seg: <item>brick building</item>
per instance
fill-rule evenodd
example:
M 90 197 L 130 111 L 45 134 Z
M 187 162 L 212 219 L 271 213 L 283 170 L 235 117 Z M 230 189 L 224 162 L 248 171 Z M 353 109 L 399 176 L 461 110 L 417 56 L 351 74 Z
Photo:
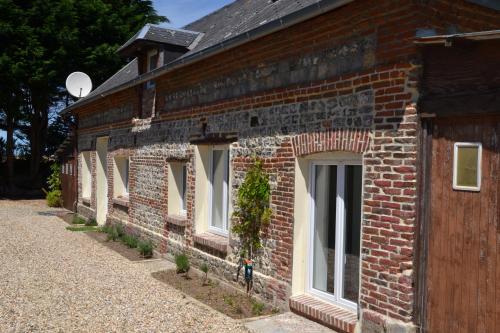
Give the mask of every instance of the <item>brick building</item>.
M 265 232 L 264 248 L 257 257 L 254 290 L 269 302 L 283 306 L 342 331 L 379 332 L 414 332 L 424 322 L 419 301 L 418 259 L 420 138 L 422 131 L 420 101 L 423 68 L 422 53 L 416 42 L 420 37 L 497 29 L 500 25 L 500 10 L 493 1 L 439 0 L 354 0 L 239 0 L 179 30 L 147 25 L 117 51 L 131 62 L 89 95 L 68 108 L 78 121 L 78 213 L 97 218 L 99 223 L 118 223 L 155 241 L 158 251 L 167 256 L 186 251 L 195 265 L 208 261 L 215 274 L 228 281 L 235 279 L 238 256 L 238 241 L 231 236 L 231 215 L 237 190 L 255 156 L 262 159 L 271 179 L 273 219 Z

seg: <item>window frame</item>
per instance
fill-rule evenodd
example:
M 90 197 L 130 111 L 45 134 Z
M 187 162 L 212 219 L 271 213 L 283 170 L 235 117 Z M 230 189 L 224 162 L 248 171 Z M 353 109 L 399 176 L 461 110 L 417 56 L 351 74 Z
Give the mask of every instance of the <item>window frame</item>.
M 345 170 L 346 166 L 354 165 L 362 167 L 362 175 L 361 184 L 364 184 L 364 166 L 362 158 L 358 159 L 340 159 L 322 160 L 314 160 L 310 161 L 309 174 L 309 221 L 308 260 L 306 278 L 306 290 L 310 294 L 326 301 L 340 306 L 353 311 L 357 311 L 358 307 L 358 303 L 353 302 L 343 297 L 345 270 L 341 256 L 345 255 L 346 209 L 337 209 L 345 205 L 345 178 L 346 174 Z M 335 243 L 336 243 L 334 264 L 335 268 L 334 278 L 335 290 L 340 290 L 340 293 L 331 293 L 313 288 L 314 256 L 314 248 L 315 218 L 316 214 L 315 210 L 316 182 L 316 167 L 320 165 L 337 166 L 337 190 L 338 196 L 336 199 L 336 230 Z M 364 187 L 362 185 L 361 197 L 363 201 Z M 363 221 L 364 213 L 362 208 L 361 215 L 361 221 Z M 361 274 L 361 258 L 360 261 L 360 270 L 357 274 Z M 360 237 L 362 237 L 362 231 L 360 231 Z M 360 247 L 363 241 L 360 240 Z M 342 249 L 342 251 L 337 251 L 337 249 Z M 338 176 L 342 173 L 342 177 Z M 364 207 L 362 202 L 361 207 Z
M 186 217 L 187 216 L 187 162 L 180 161 L 170 161 L 168 167 L 168 200 L 167 198 L 168 214 L 170 215 L 174 215 Z M 186 172 L 184 175 L 184 169 Z M 184 194 L 183 189 L 185 192 Z
M 82 185 L 82 198 L 88 199 L 91 198 L 92 194 L 92 159 L 91 152 L 89 151 L 82 151 L 81 154 L 81 159 L 82 173 L 81 177 Z M 83 194 L 88 194 L 88 196 L 87 196 Z M 87 157 L 88 155 L 88 161 L 87 159 L 86 155 Z
M 130 175 L 130 156 L 122 155 L 118 155 L 113 158 L 113 172 L 117 171 L 117 175 L 113 174 L 113 198 L 121 198 L 123 197 L 128 198 L 130 193 L 129 189 Z M 118 181 L 122 182 L 118 187 L 117 183 Z M 119 188 L 123 191 L 117 191 L 117 188 Z M 126 169 L 121 171 L 122 166 Z M 122 165 L 122 160 L 126 161 Z M 121 176 L 123 171 L 123 177 Z
M 186 163 L 182 163 L 181 168 L 181 180 L 180 199 L 180 211 L 182 215 L 187 215 L 187 165 Z
M 208 181 L 209 185 L 208 226 L 208 231 L 212 233 L 228 237 L 229 233 L 229 214 L 230 170 L 230 148 L 226 144 L 221 146 L 212 146 L 209 153 L 209 174 Z M 223 195 L 222 199 L 223 207 L 222 228 L 215 227 L 212 220 L 213 202 L 213 177 L 214 177 L 213 173 L 214 167 L 213 162 L 213 155 L 214 151 L 223 151 L 223 157 L 225 160 L 223 174 L 224 183 L 223 188 Z
M 482 168 L 482 143 L 478 142 L 454 142 L 453 165 L 453 189 L 455 190 L 476 192 L 480 192 L 481 188 Z M 471 147 L 478 148 L 477 171 L 477 186 L 465 186 L 457 184 L 458 180 L 458 150 L 463 147 Z
M 156 50 L 152 50 L 148 51 L 146 56 L 147 58 L 147 64 L 146 72 L 150 72 L 158 68 L 159 51 L 155 49 Z M 147 89 L 151 89 L 155 88 L 155 82 L 156 81 L 150 80 L 146 82 L 146 87 Z M 151 68 L 152 61 L 150 60 L 155 57 L 156 57 L 156 63 L 154 68 Z

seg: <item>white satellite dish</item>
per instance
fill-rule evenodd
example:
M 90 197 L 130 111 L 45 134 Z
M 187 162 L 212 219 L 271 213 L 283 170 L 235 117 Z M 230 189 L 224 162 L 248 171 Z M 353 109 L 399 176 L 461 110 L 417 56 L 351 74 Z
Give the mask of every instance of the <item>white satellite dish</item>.
M 82 98 L 87 96 L 91 92 L 92 88 L 92 82 L 89 76 L 82 72 L 73 72 L 67 77 L 66 82 L 66 87 L 69 93 L 73 96 L 78 98 Z

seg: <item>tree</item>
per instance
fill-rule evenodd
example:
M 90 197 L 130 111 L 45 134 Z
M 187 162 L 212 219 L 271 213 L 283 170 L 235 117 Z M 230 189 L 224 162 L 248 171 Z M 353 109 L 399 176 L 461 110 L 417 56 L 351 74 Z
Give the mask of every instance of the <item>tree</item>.
M 6 67 L 7 71 L 0 72 L 0 82 L 5 81 L 15 93 L 7 92 L 7 96 L 0 97 L 0 108 L 7 118 L 11 120 L 17 106 L 6 107 L 10 98 L 14 96 L 29 127 L 27 133 L 30 144 L 30 174 L 32 178 L 37 178 L 42 155 L 46 152 L 46 147 L 50 109 L 65 97 L 63 86 L 67 75 L 75 70 L 85 71 L 93 78 L 95 86 L 100 84 L 125 64 L 116 53 L 117 48 L 147 23 L 157 23 L 167 21 L 165 17 L 158 15 L 154 9 L 151 1 L 137 0 L 0 0 L 0 46 L 0 66 Z

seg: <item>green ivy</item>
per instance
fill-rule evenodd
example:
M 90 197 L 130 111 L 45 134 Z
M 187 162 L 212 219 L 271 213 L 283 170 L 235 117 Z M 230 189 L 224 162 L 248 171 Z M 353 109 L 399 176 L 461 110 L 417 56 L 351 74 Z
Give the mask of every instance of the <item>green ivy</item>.
M 58 207 L 62 206 L 61 178 L 60 177 L 61 171 L 61 167 L 59 164 L 55 163 L 50 166 L 51 172 L 50 176 L 48 177 L 47 182 L 49 188 L 49 192 L 46 192 L 46 198 L 48 206 L 53 207 Z
M 49 177 L 48 178 L 47 182 L 49 189 L 49 191 L 53 191 L 60 190 L 61 188 L 61 180 L 60 176 L 61 172 L 61 167 L 59 164 L 55 163 L 50 166 L 51 173 Z
M 263 169 L 262 161 L 256 159 L 254 163 L 249 169 L 241 186 L 239 187 L 235 212 L 233 214 L 234 219 L 232 232 L 238 236 L 242 244 L 241 256 L 244 257 L 252 258 L 256 250 L 262 248 L 261 233 L 263 227 L 269 224 L 272 215 L 272 211 L 269 206 L 271 191 L 269 181 L 269 177 Z

